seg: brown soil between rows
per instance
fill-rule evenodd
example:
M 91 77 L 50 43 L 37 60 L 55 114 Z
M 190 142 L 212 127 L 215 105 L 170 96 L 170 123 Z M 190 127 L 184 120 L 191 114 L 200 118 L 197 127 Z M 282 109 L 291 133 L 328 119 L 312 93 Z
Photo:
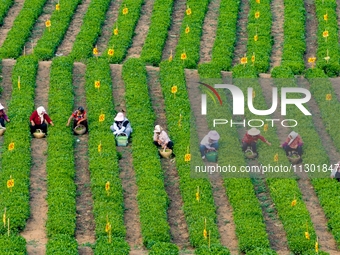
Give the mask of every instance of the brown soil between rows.
M 25 47 L 22 52 L 22 55 L 27 54 L 25 55 L 32 54 L 32 48 L 36 46 L 37 42 L 41 37 L 43 34 L 44 30 L 49 28 L 46 28 L 45 23 L 48 20 L 50 20 L 51 15 L 55 7 L 55 1 L 53 0 L 48 0 L 43 8 L 43 12 L 42 13 L 37 20 L 34 26 L 30 36 L 24 47 Z
M 101 34 L 98 38 L 97 42 L 97 46 L 100 55 L 103 54 L 104 50 L 109 46 L 108 44 L 113 30 L 113 26 L 117 19 L 118 18 L 119 10 L 122 0 L 114 0 L 116 1 L 111 1 L 108 11 L 107 11 L 105 20 L 101 30 Z
M 240 60 L 243 55 L 246 54 L 248 37 L 247 31 L 248 15 L 250 7 L 249 5 L 249 1 L 247 0 L 241 0 L 240 10 L 239 11 L 237 25 L 237 37 L 235 49 L 235 52 L 232 64 L 234 66 L 241 62 L 240 61 Z
M 76 39 L 76 37 L 80 31 L 83 21 L 83 19 L 88 8 L 90 4 L 91 0 L 83 0 L 81 4 L 79 5 L 78 6 L 74 14 L 71 22 L 69 25 L 68 29 L 62 42 L 59 46 L 57 50 L 56 55 L 63 55 L 65 56 L 69 55 L 72 50 L 73 45 Z
M 179 177 L 175 162 L 171 163 L 169 159 L 161 158 L 161 165 L 164 172 L 165 180 L 165 189 L 168 195 L 170 202 L 167 212 L 169 225 L 173 243 L 177 245 L 181 249 L 193 249 L 190 246 L 188 228 L 183 210 L 183 202 L 180 191 L 179 184 Z M 156 115 L 155 125 L 161 125 L 167 132 L 167 123 L 165 111 L 165 104 L 159 79 L 159 68 L 147 67 L 148 80 L 149 92 L 153 109 Z M 171 140 L 171 134 L 168 133 L 170 138 Z
M 8 33 L 11 29 L 14 23 L 14 21 L 17 16 L 21 10 L 24 4 L 25 0 L 15 0 L 14 4 L 9 10 L 5 18 L 4 19 L 3 25 L 0 28 L 0 47 L 2 46 L 6 38 Z
M 30 217 L 27 222 L 25 229 L 21 234 L 26 240 L 27 244 L 26 245 L 28 254 L 46 254 L 46 245 L 47 241 L 46 224 L 48 207 L 46 199 L 47 193 L 47 174 L 46 170 L 47 152 L 47 142 L 46 138 L 40 139 L 33 138 L 31 141 L 31 151 L 32 165 L 30 173 Z M 35 109 L 40 106 L 44 106 L 44 107 L 48 113 L 48 96 L 51 61 L 46 62 L 39 62 L 38 71 L 36 80 L 35 97 L 34 104 L 35 102 Z
M 317 22 L 315 10 L 315 5 L 314 0 L 307 0 L 303 3 L 305 3 L 306 15 L 306 30 L 305 34 L 306 38 L 306 50 L 304 58 L 305 66 L 307 68 L 311 67 L 311 63 L 308 63 L 308 58 L 316 56 L 317 44 Z
M 212 50 L 216 36 L 217 27 L 218 23 L 219 12 L 220 0 L 211 0 L 208 6 L 208 10 L 205 17 L 202 30 L 202 34 L 200 48 L 200 63 L 207 62 L 211 61 L 212 55 Z
M 126 147 L 116 147 L 117 151 L 123 156 L 119 161 L 120 175 L 124 192 L 124 205 L 125 209 L 124 214 L 124 222 L 126 229 L 126 240 L 130 246 L 130 254 L 138 255 L 141 254 L 145 254 L 142 239 L 140 222 L 139 215 L 140 216 L 137 199 L 138 187 L 136 183 L 136 178 L 132 161 L 132 152 L 131 143 Z M 123 110 L 126 111 L 125 96 L 125 86 L 122 77 L 122 65 L 115 64 L 110 66 L 111 72 L 111 76 L 113 83 L 113 98 L 116 112 L 118 112 Z M 126 112 L 126 116 L 128 119 L 128 112 Z
M 270 59 L 270 69 L 277 66 L 281 65 L 282 50 L 284 38 L 283 28 L 284 20 L 284 1 L 282 0 L 274 0 L 272 1 L 271 2 L 271 11 L 273 16 L 273 20 L 271 33 L 273 37 L 274 41 L 274 42 Z
M 209 175 L 210 180 L 212 188 L 213 196 L 216 207 L 217 225 L 220 235 L 221 244 L 229 248 L 231 254 L 238 254 L 238 242 L 235 230 L 236 228 L 235 224 L 233 220 L 233 210 L 228 200 L 222 177 L 218 174 L 213 175 Z M 201 107 L 200 100 L 196 100 L 200 97 L 200 92 L 198 87 L 198 83 L 200 80 L 197 70 L 190 70 L 186 69 L 185 74 L 187 87 L 191 108 L 195 118 L 196 126 L 197 133 L 200 141 L 209 131 L 206 119 L 204 115 L 201 115 Z
M 91 181 L 90 172 L 88 166 L 88 133 L 80 136 L 75 136 L 76 141 L 74 150 L 75 166 L 75 175 L 76 191 L 77 195 L 76 200 L 76 226 L 75 237 L 78 243 L 78 250 L 80 255 L 88 255 L 93 254 L 92 248 L 84 245 L 89 244 L 95 244 L 95 221 L 93 213 L 93 200 L 91 190 Z M 86 105 L 85 78 L 85 72 L 86 66 L 81 63 L 74 63 L 73 74 L 74 96 L 74 110 L 81 106 L 86 110 L 87 109 Z M 70 125 L 73 125 L 73 119 Z
M 128 49 L 127 58 L 132 58 L 134 57 L 139 58 L 146 38 L 151 21 L 151 16 L 153 8 L 153 5 L 155 0 L 145 0 L 143 6 L 142 4 L 141 14 L 139 20 L 135 29 L 135 36 L 133 37 L 133 41 L 131 47 Z
M 178 40 L 179 40 L 180 32 L 181 25 L 183 20 L 186 8 L 186 1 L 184 0 L 177 0 L 175 1 L 174 2 L 173 11 L 172 15 L 171 20 L 172 21 L 171 26 L 168 32 L 168 36 L 165 45 L 163 49 L 162 58 L 162 60 L 167 59 L 168 59 L 172 51 L 173 57 L 175 54 L 175 50 Z

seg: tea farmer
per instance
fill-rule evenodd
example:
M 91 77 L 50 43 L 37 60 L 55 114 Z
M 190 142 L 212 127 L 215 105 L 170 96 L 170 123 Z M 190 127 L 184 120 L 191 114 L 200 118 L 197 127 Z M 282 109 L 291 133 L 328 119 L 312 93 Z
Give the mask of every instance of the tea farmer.
M 301 156 L 302 154 L 302 149 L 303 143 L 302 139 L 299 134 L 294 131 L 292 131 L 288 136 L 285 142 L 281 145 L 279 146 L 281 147 L 285 150 L 287 157 L 289 154 L 289 152 L 293 151 L 297 151 L 298 155 Z
M 217 131 L 213 130 L 212 131 L 208 131 L 210 132 L 201 140 L 200 145 L 200 151 L 202 159 L 205 159 L 206 152 L 209 150 L 214 150 L 214 151 L 218 150 L 219 144 L 218 146 L 218 142 L 220 138 L 220 136 Z
M 113 125 L 110 126 L 110 129 L 116 137 L 118 135 L 124 134 L 128 137 L 130 137 L 130 135 L 132 132 L 132 130 L 131 125 L 129 121 L 125 116 L 123 112 L 118 112 L 115 118 L 114 117 L 114 121 Z
M 47 123 L 53 126 L 55 125 L 47 114 L 46 111 L 43 106 L 40 106 L 31 114 L 30 119 L 30 131 L 32 135 L 38 129 L 42 130 L 43 134 L 44 132 L 46 136 L 47 134 Z
M 270 146 L 271 146 L 271 143 L 266 140 L 261 134 L 260 136 L 260 130 L 259 130 L 255 128 L 250 128 L 244 136 L 242 140 L 242 148 L 243 152 L 247 150 L 248 147 L 251 147 L 253 153 L 257 153 L 257 145 L 256 147 L 257 142 L 259 139 L 263 142 Z
M 82 106 L 79 106 L 77 110 L 73 112 L 69 118 L 66 126 L 69 126 L 72 119 L 73 119 L 73 129 L 77 126 L 81 124 L 81 125 L 85 126 L 86 130 L 86 132 L 88 131 L 87 116 L 86 112 Z
M 10 120 L 6 114 L 4 110 L 4 106 L 0 103 L 0 123 L 2 127 L 5 127 L 5 121 L 8 122 L 10 122 Z
M 334 178 L 339 182 L 340 182 L 340 161 L 338 161 L 335 165 L 334 163 L 334 167 L 331 173 L 331 176 L 329 177 Z
M 165 149 L 167 148 L 172 150 L 174 145 L 174 144 L 170 139 L 167 133 L 163 129 L 160 125 L 156 125 L 154 129 L 153 143 L 158 147 Z

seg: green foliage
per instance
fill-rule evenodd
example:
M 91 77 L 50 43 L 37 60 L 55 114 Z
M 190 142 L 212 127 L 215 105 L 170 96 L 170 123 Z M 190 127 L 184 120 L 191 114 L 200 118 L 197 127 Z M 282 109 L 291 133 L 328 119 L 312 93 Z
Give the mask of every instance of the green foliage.
M 306 13 L 303 0 L 284 0 L 284 40 L 282 56 L 282 65 L 290 67 L 294 74 L 299 74 L 303 72 L 305 68 L 303 59 L 306 48 L 305 33 L 305 19 L 306 21 L 305 13 Z
M 317 53 L 317 67 L 325 71 L 328 76 L 335 76 L 339 75 L 340 71 L 339 57 L 338 36 L 338 30 L 337 15 L 336 11 L 337 5 L 336 1 L 332 0 L 331 1 L 315 0 L 316 14 L 318 22 L 317 39 L 317 46 L 318 44 Z M 323 38 L 323 31 L 328 31 L 329 35 L 327 38 Z M 327 21 L 324 20 L 324 15 L 328 15 Z M 328 56 L 331 58 L 328 61 L 324 58 Z M 312 57 L 311 55 L 307 57 Z
M 0 173 L 0 183 L 3 183 L 0 187 L 0 209 L 2 213 L 5 206 L 7 209 L 6 215 L 10 218 L 10 225 L 11 233 L 19 232 L 24 229 L 27 220 L 30 215 L 29 200 L 29 177 L 31 166 L 30 136 L 29 133 L 29 118 L 34 108 L 34 91 L 38 64 L 38 60 L 31 55 L 26 57 L 20 57 L 17 61 L 12 72 L 12 83 L 13 85 L 12 96 L 7 112 L 11 122 L 6 125 L 7 129 L 3 145 L 2 160 L 2 167 Z M 14 186 L 11 193 L 5 184 L 11 175 L 14 180 Z M 21 76 L 21 89 L 19 90 L 17 84 L 18 76 Z M 13 150 L 9 152 L 8 147 L 12 141 L 15 146 Z M 0 234 L 6 233 L 6 228 L 0 228 Z
M 149 255 L 177 255 L 179 254 L 179 250 L 177 246 L 173 244 L 164 242 L 158 242 L 154 245 L 153 245 L 149 253 Z
M 175 144 L 174 151 L 176 155 L 176 165 L 180 179 L 180 189 L 184 204 L 183 208 L 188 226 L 189 236 L 190 242 L 193 247 L 200 247 L 203 245 L 208 245 L 208 241 L 203 237 L 204 223 L 205 218 L 207 222 L 207 227 L 211 232 L 211 244 L 220 244 L 219 239 L 219 234 L 216 223 L 217 219 L 211 185 L 208 179 L 204 178 L 192 178 L 190 168 L 190 163 L 184 161 L 184 157 L 190 144 L 200 144 L 196 134 L 195 125 L 191 125 L 191 110 L 185 80 L 184 69 L 180 64 L 173 62 L 163 61 L 160 66 L 160 78 L 162 90 L 165 101 L 166 112 L 168 129 Z M 171 88 L 175 83 L 178 88 L 178 93 L 176 93 L 176 98 L 170 93 Z M 198 149 L 190 152 L 192 158 L 200 158 Z M 200 202 L 196 201 L 195 195 L 198 186 L 201 193 Z M 181 113 L 182 117 L 182 126 L 178 127 L 178 120 Z
M 151 18 L 151 24 L 149 28 L 148 34 L 146 39 L 142 50 L 141 55 L 142 60 L 153 65 L 159 65 L 160 61 L 161 61 L 163 48 L 165 44 L 168 34 L 168 30 L 171 24 L 171 16 L 173 9 L 173 0 L 158 0 L 154 2 L 153 12 Z
M 89 132 L 89 167 L 91 174 L 91 188 L 94 204 L 94 213 L 96 224 L 96 234 L 97 240 L 107 239 L 108 235 L 105 231 L 105 227 L 108 221 L 111 225 L 112 233 L 112 239 L 120 238 L 125 239 L 126 231 L 124 224 L 124 209 L 123 190 L 121 180 L 119 177 L 119 170 L 116 147 L 114 137 L 109 128 L 112 124 L 115 111 L 113 106 L 112 85 L 109 63 L 104 59 L 89 59 L 86 71 L 86 103 L 88 110 Z M 95 254 L 101 254 L 97 251 L 102 251 L 109 250 L 113 245 L 103 241 L 98 241 L 98 249 Z M 125 241 L 118 241 L 121 252 L 116 254 L 128 254 L 129 250 Z M 110 189 L 108 195 L 105 189 L 105 183 L 110 181 Z M 100 114 L 105 114 L 105 120 L 99 123 L 99 118 Z M 100 89 L 96 89 L 94 85 L 95 81 L 100 81 Z M 100 143 L 102 147 L 101 152 L 97 151 Z
M 226 248 L 221 245 L 215 244 L 214 244 L 210 246 L 210 248 L 206 245 L 201 246 L 201 247 L 196 250 L 195 249 L 195 254 L 198 255 L 230 255 L 230 251 Z
M 120 6 L 119 10 L 118 19 L 113 28 L 114 29 L 118 28 L 118 35 L 114 35 L 113 31 L 110 39 L 108 45 L 107 49 L 102 55 L 109 58 L 110 63 L 121 63 L 125 57 L 128 49 L 132 43 L 132 39 L 136 25 L 140 16 L 141 6 L 144 2 L 144 0 L 123 0 Z M 112 57 L 108 55 L 108 49 L 114 49 L 114 54 Z M 125 16 L 123 13 L 123 10 L 125 7 L 128 8 L 128 12 Z
M 50 73 L 49 100 L 48 98 L 49 114 L 55 126 L 49 129 L 47 157 L 46 167 L 47 171 L 48 194 L 47 198 L 48 208 L 46 227 L 49 238 L 47 245 L 47 254 L 77 254 L 77 243 L 74 236 L 76 225 L 76 187 L 74 181 L 75 173 L 73 141 L 72 134 L 66 126 L 67 118 L 72 112 L 73 106 L 73 89 L 72 78 L 73 62 L 71 58 L 61 57 L 53 60 Z
M 71 19 L 77 7 L 81 2 L 81 0 L 60 0 L 60 10 L 54 10 L 50 18 L 51 24 L 50 30 L 46 28 L 42 36 L 37 43 L 36 47 L 34 49 L 34 54 L 41 60 L 47 60 L 52 58 L 58 46 L 62 41 L 71 21 Z
M 260 5 L 254 1 L 250 1 L 250 8 L 248 16 L 248 23 L 247 27 L 248 37 L 247 51 L 248 65 L 253 64 L 250 60 L 252 55 L 255 54 L 256 59 L 254 65 L 257 72 L 263 73 L 267 72 L 269 68 L 270 58 L 270 53 L 271 55 L 273 41 L 271 35 L 272 19 L 270 3 L 271 3 L 271 0 L 261 0 Z M 259 11 L 259 18 L 255 19 L 255 13 Z M 254 37 L 257 33 L 259 39 L 255 42 Z
M 266 174 L 268 188 L 269 186 L 270 193 L 287 235 L 288 245 L 290 249 L 293 253 L 299 254 L 309 249 L 313 249 L 315 243 L 316 237 L 315 231 L 309 213 L 303 200 L 301 192 L 295 179 L 292 173 L 277 173 L 274 172 Z M 259 155 L 258 162 L 263 165 L 274 164 L 274 156 L 277 152 L 280 164 L 289 168 L 290 163 L 286 157 L 284 151 L 281 149 L 274 150 L 272 146 L 278 146 L 281 142 L 277 136 L 276 126 L 272 127 L 270 123 L 268 129 L 264 137 L 273 145 L 268 147 L 266 144 L 259 142 L 258 147 Z M 256 79 L 244 79 L 241 77 L 235 77 L 233 72 L 234 77 L 233 82 L 243 91 L 244 95 L 249 87 L 253 88 L 256 94 L 253 104 L 256 109 L 268 109 L 260 84 Z M 264 121 L 269 116 L 260 116 L 252 114 L 249 110 L 245 110 L 245 119 L 260 119 Z M 304 235 L 306 228 L 306 224 L 308 224 L 308 231 L 310 235 L 310 240 L 307 240 Z M 291 202 L 295 199 L 297 200 L 296 206 L 291 207 Z
M 231 69 L 233 57 L 234 57 L 234 47 L 236 42 L 237 26 L 237 21 L 240 5 L 241 0 L 221 0 L 219 14 L 218 23 L 214 45 L 212 51 L 212 62 L 217 65 L 219 70 L 224 70 L 226 71 Z
M 233 208 L 233 219 L 235 223 L 239 249 L 242 253 L 247 253 L 258 248 L 269 248 L 269 242 L 260 205 L 258 200 L 255 194 L 253 184 L 252 184 L 248 173 L 243 174 L 239 173 L 226 173 L 222 175 L 225 177 L 224 182 L 229 201 Z M 207 107 L 208 111 L 206 117 L 208 126 L 210 130 L 216 130 L 220 135 L 218 154 L 223 156 L 218 157 L 218 165 L 223 166 L 231 165 L 239 169 L 243 166 L 247 165 L 241 147 L 241 143 L 239 140 L 237 130 L 235 126 L 226 128 L 226 125 L 219 125 L 213 126 L 213 119 L 233 119 L 231 108 L 228 104 L 226 95 L 222 90 L 218 89 L 222 102 L 222 106 L 218 104 L 214 104 L 213 100 L 208 100 Z M 203 82 L 211 85 L 223 83 L 219 73 L 218 76 L 211 76 L 209 69 L 199 70 L 200 76 Z M 217 77 L 213 80 L 211 77 Z
M 14 0 L 3 0 L 1 5 L 0 6 L 0 26 L 4 25 L 3 24 L 4 19 L 9 9 L 14 4 Z
M 129 254 L 130 248 L 127 242 L 122 238 L 113 238 L 109 244 L 108 241 L 108 237 L 102 236 L 97 239 L 95 248 L 94 253 L 94 255 L 112 254 L 119 255 L 125 255 Z
M 189 0 L 185 3 L 191 9 L 192 15 L 185 15 L 182 22 L 180 33 L 180 38 L 176 47 L 176 54 L 174 58 L 175 62 L 183 63 L 184 68 L 196 68 L 200 55 L 200 40 L 202 33 L 202 28 L 204 19 L 210 0 Z M 186 53 L 187 59 L 183 61 L 181 58 L 181 53 Z M 191 31 L 187 34 L 185 32 L 185 30 L 188 25 Z
M 158 242 L 170 242 L 170 229 L 167 220 L 167 216 L 168 198 L 164 186 L 164 178 L 163 171 L 160 164 L 157 148 L 153 145 L 152 140 L 154 126 L 155 114 L 153 111 L 148 92 L 146 69 L 142 61 L 138 59 L 130 58 L 123 66 L 123 71 L 122 75 L 126 89 L 125 94 L 127 110 L 129 113 L 129 119 L 134 130 L 132 145 L 133 165 L 136 175 L 138 190 L 137 196 L 140 215 L 143 242 L 146 247 L 150 248 Z
M 77 255 L 78 253 L 78 244 L 74 237 L 72 237 L 68 235 L 56 234 L 50 239 L 49 240 L 46 246 L 46 250 L 47 250 L 46 254 L 49 255 L 63 255 L 67 254 L 68 255 Z
M 31 33 L 31 31 L 37 19 L 40 15 L 47 0 L 32 0 L 28 1 L 25 1 L 24 5 L 18 16 L 17 16 L 11 29 L 8 33 L 6 38 L 0 50 L 0 58 L 16 58 L 21 55 L 24 45 Z
M 18 235 L 13 235 L 7 236 L 7 233 L 6 235 L 0 236 L 0 254 L 5 255 L 14 255 L 12 254 L 19 255 L 25 255 L 27 254 L 26 249 L 26 240 L 22 237 Z
M 101 28 L 103 24 L 105 19 L 105 15 L 109 7 L 111 0 L 92 0 L 90 4 L 84 17 L 80 32 L 79 32 L 73 45 L 72 52 L 71 50 L 70 56 L 76 60 L 79 61 L 79 60 L 88 58 L 92 56 L 93 49 L 98 37 L 101 32 Z

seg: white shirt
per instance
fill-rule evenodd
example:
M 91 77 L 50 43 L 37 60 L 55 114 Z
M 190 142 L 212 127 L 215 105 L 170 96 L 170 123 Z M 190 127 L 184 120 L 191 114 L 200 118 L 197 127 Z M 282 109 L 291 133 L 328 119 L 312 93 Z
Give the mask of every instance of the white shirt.
M 205 146 L 206 148 L 211 149 L 214 147 L 211 147 L 212 144 L 218 142 L 218 140 L 213 140 L 208 138 L 210 137 L 207 135 L 202 139 L 200 144 Z
M 161 144 L 162 146 L 166 144 L 170 141 L 170 139 L 166 132 L 163 130 L 162 130 L 159 135 L 155 132 L 154 135 L 153 140 L 156 141 L 160 140 L 161 142 Z

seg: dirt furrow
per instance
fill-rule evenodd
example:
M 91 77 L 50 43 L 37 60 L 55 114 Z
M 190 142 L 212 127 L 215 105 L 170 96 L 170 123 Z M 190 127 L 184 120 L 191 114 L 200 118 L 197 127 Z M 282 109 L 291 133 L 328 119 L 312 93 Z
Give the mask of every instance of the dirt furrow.
M 77 137 L 76 140 L 74 153 L 75 161 L 75 168 L 76 172 L 75 177 L 75 182 L 77 186 L 76 209 L 77 214 L 76 221 L 76 226 L 75 237 L 78 243 L 78 250 L 80 255 L 88 255 L 93 254 L 91 247 L 87 246 L 88 243 L 93 244 L 95 243 L 95 222 L 93 212 L 93 202 L 91 190 L 91 185 L 90 173 L 88 167 L 88 133 Z M 73 72 L 74 96 L 74 110 L 81 106 L 86 110 L 85 87 L 85 74 L 86 66 L 81 63 L 74 63 Z
M 216 35 L 219 13 L 220 0 L 212 0 L 209 5 L 207 13 L 204 20 L 201 40 L 200 51 L 200 63 L 207 62 L 211 61 L 212 55 L 212 50 L 216 36 Z
M 162 168 L 164 172 L 165 178 L 165 188 L 167 193 L 170 200 L 170 204 L 167 211 L 168 215 L 168 221 L 170 226 L 170 230 L 172 238 L 172 242 L 177 245 L 181 249 L 185 249 L 190 248 L 188 228 L 183 210 L 182 209 L 183 205 L 183 201 L 180 193 L 179 184 L 179 178 L 175 163 L 171 163 L 169 159 L 161 158 L 161 162 Z M 149 91 L 152 103 L 153 109 L 156 115 L 156 120 L 155 125 L 161 125 L 167 131 L 167 123 L 165 111 L 165 105 L 162 92 L 161 87 L 159 80 L 159 68 L 147 67 Z M 169 135 L 171 139 L 171 134 L 169 134 Z
M 226 195 L 226 191 L 224 187 L 223 180 L 221 176 L 217 174 L 213 175 L 209 175 L 210 180 L 212 187 L 214 201 L 216 206 L 217 222 L 218 229 L 220 234 L 220 238 L 221 244 L 229 248 L 232 254 L 238 254 L 238 244 L 235 230 L 236 228 L 235 224 L 233 220 L 233 210 L 230 204 Z M 209 131 L 209 130 L 205 116 L 201 114 L 201 107 L 200 100 L 196 100 L 200 97 L 200 92 L 198 87 L 198 83 L 200 80 L 197 70 L 185 70 L 186 82 L 192 111 L 195 117 L 196 123 L 196 128 L 199 138 L 199 142 Z
M 45 29 L 49 29 L 45 27 L 45 22 L 50 19 L 51 15 L 55 7 L 55 0 L 48 0 L 43 9 L 42 16 L 41 14 L 35 24 L 31 34 L 28 40 L 25 44 L 22 54 L 32 54 L 33 50 L 33 48 L 42 35 Z
M 80 31 L 81 26 L 83 22 L 83 19 L 87 11 L 88 7 L 90 4 L 91 0 L 83 0 L 81 4 L 79 4 L 73 17 L 68 29 L 62 42 L 58 48 L 56 54 L 57 55 L 69 55 L 72 49 L 74 41 L 75 41 L 77 35 Z
M 125 209 L 124 216 L 124 222 L 126 229 L 126 240 L 130 246 L 130 254 L 140 255 L 142 254 L 146 254 L 143 248 L 139 215 L 140 215 L 138 206 L 137 197 L 138 188 L 136 182 L 136 178 L 132 162 L 132 152 L 131 143 L 126 147 L 116 147 L 118 152 L 122 157 L 119 161 L 120 175 L 124 192 L 124 205 Z M 125 105 L 125 86 L 122 77 L 122 65 L 113 64 L 115 65 L 110 65 L 112 81 L 113 81 L 113 94 L 115 109 L 118 112 L 126 109 Z M 126 113 L 127 118 L 129 118 L 128 111 Z
M 132 46 L 128 49 L 127 59 L 132 57 L 139 58 L 141 53 L 142 48 L 144 44 L 148 31 L 151 21 L 151 16 L 153 8 L 153 5 L 155 0 L 145 0 L 143 6 L 142 5 L 141 15 L 135 29 L 135 36 L 133 37 L 133 41 Z
M 47 152 L 47 142 L 46 138 L 40 139 L 33 138 L 31 142 L 31 151 L 32 165 L 30 173 L 30 218 L 28 219 L 26 227 L 21 234 L 27 241 L 27 250 L 28 254 L 46 254 L 47 233 L 45 225 L 46 225 L 48 207 L 46 199 L 47 193 L 47 174 L 46 170 Z M 35 93 L 35 109 L 40 106 L 44 107 L 48 114 L 48 97 L 50 73 L 51 61 L 45 62 L 39 62 L 38 73 L 37 73 Z
M 282 50 L 284 38 L 283 30 L 284 18 L 284 0 L 274 0 L 272 1 L 271 2 L 271 10 L 273 17 L 272 29 L 271 33 L 273 37 L 274 41 L 274 42 L 270 59 L 270 69 L 277 66 L 281 65 Z
M 25 0 L 15 0 L 15 1 L 14 5 L 10 8 L 4 20 L 3 26 L 0 27 L 0 47 L 2 46 L 6 38 L 8 33 L 12 27 L 15 19 L 20 12 L 24 4 Z
M 233 66 L 240 63 L 240 58 L 246 53 L 248 36 L 247 31 L 248 15 L 250 7 L 249 5 L 249 1 L 247 0 L 241 0 L 240 12 L 238 16 L 239 18 L 237 22 L 237 37 L 236 41 L 235 52 L 233 62 Z
M 309 62 L 308 64 L 308 58 L 312 57 L 316 57 L 317 43 L 317 22 L 315 10 L 315 5 L 314 0 L 307 0 L 303 3 L 305 3 L 306 15 L 306 33 L 305 31 L 306 39 L 306 52 L 304 57 L 305 67 L 308 68 L 312 66 Z
M 113 30 L 113 26 L 117 19 L 118 18 L 119 10 L 122 0 L 113 0 L 115 1 L 111 1 L 109 8 L 106 14 L 106 18 L 102 27 L 101 34 L 98 39 L 97 42 L 97 47 L 99 51 L 99 54 L 102 54 L 104 50 L 108 47 L 109 40 Z
M 168 36 L 165 45 L 164 50 L 163 48 L 162 60 L 170 58 L 169 57 L 172 50 L 173 57 L 175 54 L 175 50 L 180 34 L 180 28 L 185 14 L 186 6 L 186 1 L 184 0 L 176 0 L 174 3 L 173 11 L 172 16 L 171 18 L 172 22 L 170 29 L 168 32 Z

